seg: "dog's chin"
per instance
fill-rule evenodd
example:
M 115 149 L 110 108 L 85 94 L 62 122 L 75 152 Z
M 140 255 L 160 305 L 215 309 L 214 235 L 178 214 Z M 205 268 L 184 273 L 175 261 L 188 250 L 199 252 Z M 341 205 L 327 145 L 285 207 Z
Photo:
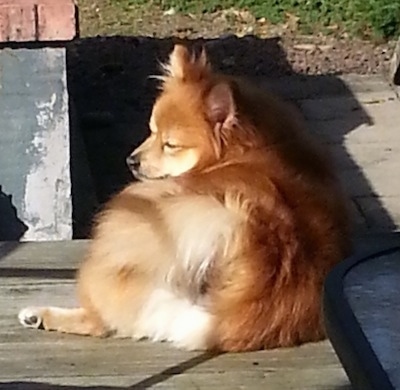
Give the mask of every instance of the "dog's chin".
M 151 176 L 146 175 L 139 171 L 133 170 L 131 170 L 132 175 L 139 181 L 144 181 L 159 180 L 164 179 L 169 177 L 170 175 Z

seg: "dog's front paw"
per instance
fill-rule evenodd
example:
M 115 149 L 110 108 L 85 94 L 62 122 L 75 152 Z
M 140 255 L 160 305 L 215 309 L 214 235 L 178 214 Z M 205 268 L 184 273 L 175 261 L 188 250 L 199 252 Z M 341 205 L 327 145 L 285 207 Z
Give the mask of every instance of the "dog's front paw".
M 38 329 L 42 327 L 42 324 L 43 320 L 39 308 L 32 307 L 28 307 L 21 310 L 18 315 L 19 322 L 25 327 Z

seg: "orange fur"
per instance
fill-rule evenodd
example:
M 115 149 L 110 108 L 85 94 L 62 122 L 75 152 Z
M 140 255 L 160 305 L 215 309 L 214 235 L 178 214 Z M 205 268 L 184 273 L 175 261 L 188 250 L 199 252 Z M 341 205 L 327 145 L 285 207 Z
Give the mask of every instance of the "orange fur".
M 171 341 L 178 346 L 190 349 L 214 349 L 224 351 L 238 351 L 291 346 L 322 339 L 325 335 L 321 315 L 321 288 L 327 272 L 349 252 L 350 243 L 346 207 L 335 174 L 322 152 L 305 133 L 302 119 L 285 104 L 241 80 L 213 73 L 204 52 L 197 59 L 179 44 L 174 50 L 162 76 L 162 91 L 155 104 L 150 122 L 151 136 L 129 157 L 133 172 L 142 182 L 131 184 L 113 199 L 99 216 L 89 251 L 79 273 L 78 288 L 82 309 L 28 308 L 19 313 L 23 325 L 80 334 L 102 335 L 110 331 L 122 336 Z

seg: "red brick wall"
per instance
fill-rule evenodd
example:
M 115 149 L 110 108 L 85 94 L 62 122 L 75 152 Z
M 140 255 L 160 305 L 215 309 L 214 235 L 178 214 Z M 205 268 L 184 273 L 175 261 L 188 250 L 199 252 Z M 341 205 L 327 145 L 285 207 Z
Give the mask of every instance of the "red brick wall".
M 60 41 L 71 40 L 76 36 L 77 30 L 76 10 L 74 0 L 0 0 L 0 42 L 18 42 L 41 41 Z

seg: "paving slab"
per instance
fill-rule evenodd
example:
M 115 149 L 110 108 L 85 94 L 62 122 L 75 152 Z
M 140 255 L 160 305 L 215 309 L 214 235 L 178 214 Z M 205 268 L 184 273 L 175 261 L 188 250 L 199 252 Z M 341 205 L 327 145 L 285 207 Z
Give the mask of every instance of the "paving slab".
M 308 80 L 309 86 L 304 85 L 301 94 L 287 87 L 287 81 L 281 85 L 282 96 L 293 101 L 306 117 L 310 130 L 331 153 L 341 181 L 350 201 L 350 208 L 353 218 L 356 233 L 367 231 L 373 232 L 398 230 L 400 225 L 400 181 L 396 176 L 400 168 L 400 103 L 397 90 L 382 76 L 377 75 L 371 76 L 347 75 L 342 77 L 344 88 L 338 88 L 336 83 L 326 84 L 327 88 L 323 89 L 316 80 Z M 279 94 L 279 87 L 277 83 L 274 87 Z

